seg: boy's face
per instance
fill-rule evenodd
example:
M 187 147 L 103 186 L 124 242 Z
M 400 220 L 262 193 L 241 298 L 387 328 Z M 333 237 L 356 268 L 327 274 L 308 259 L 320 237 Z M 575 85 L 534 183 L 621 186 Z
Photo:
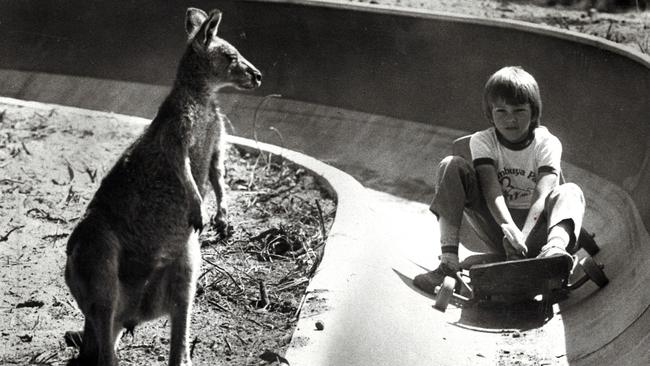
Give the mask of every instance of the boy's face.
M 510 142 L 515 143 L 521 142 L 527 137 L 530 125 L 531 125 L 531 116 L 532 114 L 530 104 L 528 103 L 516 105 L 508 104 L 504 101 L 496 101 L 491 108 L 493 122 L 496 128 L 504 138 Z

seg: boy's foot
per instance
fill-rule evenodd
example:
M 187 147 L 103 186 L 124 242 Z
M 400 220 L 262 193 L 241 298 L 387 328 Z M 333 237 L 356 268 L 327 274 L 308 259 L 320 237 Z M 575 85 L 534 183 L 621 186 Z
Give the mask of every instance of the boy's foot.
M 574 257 L 568 253 L 565 249 L 559 246 L 553 245 L 547 245 L 542 247 L 541 251 L 537 257 L 538 258 L 544 258 L 556 256 L 567 256 L 570 260 L 570 271 L 573 267 L 574 261 Z
M 440 263 L 439 267 L 432 271 L 418 275 L 413 279 L 413 284 L 419 289 L 429 294 L 434 295 L 436 286 L 440 286 L 446 276 L 450 276 L 455 277 L 457 270 L 445 263 Z

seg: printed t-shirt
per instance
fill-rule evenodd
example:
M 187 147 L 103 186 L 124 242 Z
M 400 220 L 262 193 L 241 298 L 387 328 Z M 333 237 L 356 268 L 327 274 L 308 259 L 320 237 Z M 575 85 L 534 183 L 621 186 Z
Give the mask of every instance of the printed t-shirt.
M 470 139 L 470 148 L 474 166 L 485 164 L 493 164 L 497 171 L 497 175 L 508 209 L 529 209 L 532 203 L 532 198 L 538 175 L 544 172 L 553 172 L 559 177 L 561 169 L 560 165 L 562 149 L 559 139 L 553 135 L 544 127 L 537 127 L 526 140 L 520 143 L 512 144 L 499 135 L 495 128 L 493 127 L 474 133 Z

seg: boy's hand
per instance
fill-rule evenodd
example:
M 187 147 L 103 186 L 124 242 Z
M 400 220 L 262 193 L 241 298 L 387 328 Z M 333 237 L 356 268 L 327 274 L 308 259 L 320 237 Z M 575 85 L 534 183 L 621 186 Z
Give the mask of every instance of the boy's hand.
M 504 234 L 504 247 L 506 251 L 507 258 L 512 259 L 525 258 L 528 250 L 525 243 L 525 239 L 523 234 L 516 226 L 507 224 L 502 224 L 501 227 Z

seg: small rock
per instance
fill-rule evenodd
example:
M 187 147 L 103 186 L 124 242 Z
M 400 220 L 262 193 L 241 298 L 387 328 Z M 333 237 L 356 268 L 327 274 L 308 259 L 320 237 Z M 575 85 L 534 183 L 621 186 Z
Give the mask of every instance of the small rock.
M 316 329 L 320 331 L 324 330 L 324 323 L 322 321 L 318 320 L 319 321 L 316 321 L 315 325 Z
M 28 343 L 32 341 L 33 337 L 30 335 L 22 335 L 24 336 L 19 336 L 20 340 L 25 343 Z
M 39 308 L 43 306 L 44 306 L 44 302 L 39 300 L 30 300 L 18 304 L 17 303 L 16 308 L 31 308 L 35 307 Z

